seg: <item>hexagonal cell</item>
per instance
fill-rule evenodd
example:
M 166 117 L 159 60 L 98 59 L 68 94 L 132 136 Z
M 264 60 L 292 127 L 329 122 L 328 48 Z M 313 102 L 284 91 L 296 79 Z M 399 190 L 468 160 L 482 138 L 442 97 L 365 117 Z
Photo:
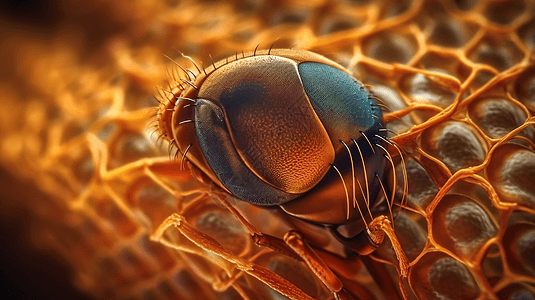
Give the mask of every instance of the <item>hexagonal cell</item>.
M 283 24 L 299 24 L 304 23 L 308 21 L 312 14 L 312 8 L 304 6 L 301 7 L 299 6 L 292 7 L 280 8 L 272 13 L 270 16 L 270 26 L 275 26 Z
M 132 220 L 130 216 L 125 213 L 115 202 L 112 198 L 107 198 L 97 199 L 93 198 L 88 200 L 87 204 L 93 205 L 96 212 L 103 219 L 100 221 L 108 222 L 113 225 L 117 233 L 126 238 L 131 236 L 137 232 L 139 225 Z
M 509 0 L 503 1 L 493 1 L 487 2 L 487 5 L 484 11 L 484 14 L 487 19 L 497 24 L 502 25 L 506 25 L 510 24 L 520 15 L 525 11 L 526 5 L 524 1 L 518 0 Z
M 157 155 L 157 151 L 153 147 L 152 143 L 143 135 L 139 133 L 122 133 L 118 139 L 109 145 L 109 149 L 110 155 L 108 163 L 111 169 L 116 168 L 128 163 Z
M 521 38 L 524 45 L 531 48 L 535 47 L 535 39 L 532 37 L 535 36 L 535 18 L 531 18 L 531 20 L 519 28 L 518 33 Z
M 471 90 L 474 91 L 482 87 L 495 77 L 497 73 L 485 70 L 479 70 L 476 75 L 475 79 L 472 83 L 470 87 Z
M 503 244 L 508 267 L 512 269 L 515 273 L 522 274 L 529 276 L 535 276 L 535 225 L 527 223 L 518 223 L 508 227 L 504 235 Z
M 528 68 L 522 73 L 515 82 L 514 85 L 515 98 L 518 100 L 533 112 L 535 109 L 535 66 Z M 535 30 L 534 33 L 535 36 Z
M 62 132 L 61 140 L 64 144 L 65 143 L 78 136 L 84 133 L 87 129 L 87 127 L 79 123 L 80 120 L 73 120 L 65 124 L 65 125 Z
M 97 263 L 97 269 L 100 274 L 95 277 L 101 280 L 100 284 L 102 284 L 105 286 L 111 285 L 118 286 L 124 285 L 128 280 L 118 264 L 113 258 L 109 257 L 105 257 L 100 259 Z M 102 274 L 107 274 L 104 276 L 100 275 Z
M 245 23 L 238 31 L 234 32 L 231 38 L 232 41 L 239 43 L 245 43 L 251 41 L 259 30 L 258 26 L 251 28 L 246 28 L 248 27 L 252 27 L 249 23 Z M 254 21 L 252 20 L 248 20 L 252 22 Z
M 485 171 L 485 175 L 493 186 L 500 197 L 500 201 L 514 202 L 531 207 L 535 207 L 535 187 L 533 184 L 535 176 L 535 152 L 523 146 L 516 144 L 505 144 L 496 148 L 492 156 L 490 163 Z
M 217 299 L 228 300 L 232 300 L 236 299 L 236 300 L 244 298 L 242 294 L 241 294 L 232 287 L 230 287 L 224 291 L 217 294 L 218 295 L 213 298 Z
M 527 117 L 524 111 L 507 99 L 495 97 L 497 98 L 484 98 L 478 99 L 470 103 L 468 110 L 469 115 L 473 122 L 490 138 L 500 138 L 524 123 Z M 533 137 L 533 131 L 529 128 L 523 131 L 525 135 L 532 139 Z
M 503 262 L 499 248 L 495 243 L 488 250 L 485 254 L 485 256 L 481 264 L 482 272 L 483 270 L 484 275 L 491 286 L 495 286 L 499 281 L 502 277 L 504 273 L 504 267 Z
M 382 18 L 389 18 L 401 15 L 402 14 L 408 10 L 412 4 L 413 1 L 409 0 L 399 0 L 395 1 L 391 1 L 387 4 L 384 4 L 380 6 L 382 9 L 382 13 L 381 11 Z
M 487 190 L 477 182 L 472 182 L 471 183 L 469 179 L 465 180 L 460 180 L 456 181 L 448 192 L 448 194 L 458 194 L 463 195 L 469 198 L 474 201 L 485 210 L 494 221 L 495 225 L 499 223 L 500 216 L 500 212 L 495 206 L 490 198 Z
M 106 142 L 117 132 L 117 124 L 114 122 L 110 122 L 100 128 L 97 133 L 97 137 L 103 141 Z
M 363 44 L 364 54 L 367 56 L 385 63 L 407 63 L 413 57 L 417 50 L 417 44 L 415 40 L 412 36 L 408 36 L 395 33 L 391 33 L 385 34 L 376 35 L 364 41 Z
M 46 232 L 49 240 L 53 241 L 53 248 L 60 249 L 65 258 L 80 266 L 81 264 L 84 268 L 91 267 L 91 263 L 103 248 L 97 248 L 99 245 L 91 243 L 96 240 L 87 238 L 82 232 L 79 232 L 76 227 L 58 226 L 48 232 Z
M 389 107 L 391 111 L 397 111 L 402 109 L 407 106 L 401 97 L 397 92 L 397 91 L 390 87 L 385 85 L 374 85 L 370 90 L 374 95 L 378 97 Z
M 419 262 L 413 268 L 409 277 L 409 281 L 418 299 L 435 299 L 439 300 L 450 299 L 475 299 L 479 297 L 480 293 L 480 288 L 478 283 L 468 268 L 462 263 L 444 253 L 438 252 L 430 252 L 423 256 Z
M 470 198 L 459 194 L 447 194 L 442 200 L 433 212 L 433 232 L 435 240 L 442 246 L 458 255 L 471 261 L 476 256 L 483 245 L 497 234 L 497 225 L 486 210 Z
M 324 18 L 320 23 L 317 29 L 318 36 L 322 36 L 332 34 L 338 32 L 355 28 L 359 26 L 365 22 L 365 19 L 359 16 L 360 15 L 351 14 L 347 11 L 342 11 L 338 12 L 333 12 L 324 17 Z
M 402 81 L 403 91 L 410 97 L 412 101 L 420 103 L 429 103 L 444 108 L 453 103 L 458 94 L 459 93 L 453 91 L 447 86 L 441 82 L 439 78 L 435 78 L 432 76 L 419 73 L 418 74 L 407 76 Z M 447 71 L 441 69 L 431 68 L 429 71 L 441 74 L 450 75 Z
M 160 295 L 161 295 L 166 299 L 179 299 L 180 295 L 179 291 L 176 290 L 171 283 L 166 280 L 161 282 L 157 285 L 157 289 Z
M 427 241 L 427 231 L 425 219 L 421 216 L 407 211 L 403 211 L 395 218 L 394 224 L 395 232 L 404 252 L 409 260 L 412 261 L 421 253 L 425 246 Z
M 518 254 L 522 261 L 526 263 L 525 268 L 529 269 L 533 275 L 535 272 L 535 229 L 524 234 L 518 238 L 517 242 L 516 247 Z
M 535 224 L 535 215 L 531 213 L 522 211 L 513 211 L 510 215 L 507 221 L 507 227 L 511 226 L 517 223 L 521 223 L 525 222 Z
M 72 172 L 67 180 L 71 185 L 71 187 L 75 189 L 75 193 L 79 192 L 87 186 L 90 182 L 94 176 L 95 172 L 95 163 L 93 159 L 92 154 L 88 147 L 90 145 L 84 145 L 81 147 L 71 147 L 67 153 L 59 158 L 60 164 L 65 166 L 69 168 L 71 172 Z M 56 168 L 51 171 L 55 172 L 60 168 Z M 63 177 L 64 174 L 58 175 Z M 72 186 L 74 184 L 76 186 Z
M 415 160 L 411 158 L 406 158 L 405 161 L 406 165 L 408 189 L 407 197 L 408 205 L 412 207 L 418 207 L 423 210 L 425 210 L 427 206 L 434 198 L 438 192 L 438 189 L 425 169 Z M 401 166 L 396 168 L 396 173 L 398 178 L 403 178 L 403 174 Z M 403 187 L 398 185 L 398 197 L 402 197 Z
M 373 0 L 343 0 L 343 2 L 346 2 L 351 5 L 357 6 L 361 6 L 367 4 Z
M 477 0 L 451 0 L 452 3 L 453 1 L 453 6 L 454 6 L 461 10 L 465 10 L 467 11 L 473 8 L 473 6 L 479 1 Z
M 174 284 L 180 292 L 180 299 L 190 300 L 199 299 L 209 299 L 208 294 L 207 296 L 208 291 L 199 284 L 200 282 L 197 277 L 194 276 L 189 272 L 185 270 L 181 270 L 175 274 L 173 278 L 173 282 Z
M 130 205 L 130 206 L 139 208 L 144 215 L 149 219 L 152 227 L 155 228 L 161 224 L 164 220 L 172 214 L 178 212 L 178 199 L 168 191 L 154 182 L 146 178 L 142 178 L 131 185 L 131 189 L 127 194 L 126 198 Z
M 95 247 L 100 249 L 104 249 L 112 247 L 114 240 L 113 236 L 111 236 L 109 232 L 106 232 L 100 228 L 100 224 L 96 224 L 93 220 L 85 219 L 81 223 L 77 228 L 83 236 L 90 244 L 95 246 Z
M 138 110 L 144 108 L 151 108 L 158 104 L 154 99 L 153 92 L 149 87 L 142 87 L 147 84 L 147 83 L 145 78 L 140 77 L 139 78 L 140 74 L 133 73 L 128 75 L 132 75 L 135 82 L 136 80 L 138 84 L 133 84 L 129 86 L 125 92 L 126 95 L 128 95 L 128 101 L 124 101 L 124 108 L 130 111 Z M 145 70 L 150 69 L 155 67 L 148 64 L 135 66 L 141 70 Z
M 501 72 L 512 67 L 518 63 L 523 59 L 524 55 L 511 41 L 498 41 L 490 38 L 486 38 L 479 42 L 478 46 L 469 53 L 468 56 L 473 62 L 492 66 L 497 70 Z
M 458 56 L 445 53 L 428 52 L 421 58 L 420 63 L 425 69 L 434 72 L 441 74 L 445 74 L 450 75 L 462 82 L 466 80 L 470 74 L 473 69 L 460 60 Z M 453 92 L 457 92 L 457 90 L 452 90 L 458 86 L 451 87 L 446 84 L 441 82 L 442 79 L 427 77 L 435 84 L 437 88 L 444 90 Z
M 462 122 L 448 121 L 436 125 L 429 128 L 424 131 L 421 137 L 422 141 L 422 149 L 431 155 L 440 160 L 449 168 L 451 172 L 455 172 L 463 168 L 478 165 L 482 163 L 486 156 L 487 150 L 487 146 L 485 141 L 472 126 Z
M 438 20 L 431 25 L 431 32 L 428 38 L 428 41 L 434 44 L 445 47 L 455 48 L 459 48 L 466 44 L 475 31 L 471 28 L 467 28 L 468 23 L 461 22 L 455 19 L 451 18 L 443 18 Z
M 498 292 L 496 293 L 499 299 L 508 300 L 535 300 L 535 287 L 527 283 L 521 282 L 516 282 L 518 283 L 513 283 L 503 288 Z
M 141 236 L 138 241 L 139 249 L 141 250 L 153 259 L 159 263 L 160 270 L 169 270 L 174 267 L 177 263 L 175 259 L 171 254 L 170 248 L 167 247 L 160 243 L 153 241 L 151 241 L 148 234 L 144 234 L 146 235 Z
M 125 272 L 132 276 L 131 277 L 130 280 L 135 280 L 146 279 L 153 276 L 155 273 L 157 271 L 134 250 L 127 247 L 121 249 L 118 256 L 118 261 L 122 269 L 127 271 Z

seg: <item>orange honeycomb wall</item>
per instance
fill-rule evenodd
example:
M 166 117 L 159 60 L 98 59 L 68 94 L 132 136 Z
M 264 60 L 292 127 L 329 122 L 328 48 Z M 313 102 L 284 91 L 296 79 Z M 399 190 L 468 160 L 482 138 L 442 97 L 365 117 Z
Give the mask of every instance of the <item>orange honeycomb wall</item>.
M 408 184 L 407 203 L 394 221 L 396 235 L 409 261 L 409 276 L 401 281 L 409 299 L 535 299 L 535 14 L 535 1 L 452 1 L 392 1 L 308 0 L 276 1 L 258 0 L 210 1 L 175 0 L 157 1 L 59 1 L 46 9 L 48 15 L 39 17 L 17 10 L 2 11 L 0 54 L 5 65 L 0 75 L 0 166 L 31 193 L 25 198 L 4 197 L 18 203 L 4 203 L 2 218 L 8 220 L 11 206 L 21 207 L 32 220 L 18 220 L 30 226 L 29 247 L 48 250 L 72 270 L 75 287 L 96 299 L 286 299 L 279 292 L 297 299 L 335 299 L 326 287 L 302 261 L 255 244 L 250 235 L 251 230 L 281 238 L 290 229 L 301 231 L 342 282 L 348 299 L 401 299 L 397 259 L 389 240 L 366 258 L 345 251 L 325 230 L 291 218 L 276 209 L 259 208 L 221 195 L 213 184 L 199 182 L 181 169 L 181 162 L 169 158 L 176 151 L 154 133 L 157 86 L 168 89 L 169 74 L 176 71 L 166 55 L 194 71 L 195 67 L 180 55 L 181 51 L 203 65 L 256 48 L 300 48 L 322 54 L 346 67 L 392 109 L 384 117 L 393 140 L 404 150 Z M 400 163 L 396 171 L 400 179 L 404 173 Z M 17 194 L 7 188 L 3 195 Z

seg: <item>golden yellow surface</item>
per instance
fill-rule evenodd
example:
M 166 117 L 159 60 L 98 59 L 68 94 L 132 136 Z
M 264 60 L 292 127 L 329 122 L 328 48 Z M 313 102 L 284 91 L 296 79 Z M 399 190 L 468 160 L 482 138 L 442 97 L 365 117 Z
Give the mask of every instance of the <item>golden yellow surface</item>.
M 405 210 L 395 219 L 396 234 L 409 260 L 409 275 L 402 283 L 412 299 L 535 299 L 535 118 L 535 1 L 348 1 L 307 0 L 165 1 L 62 1 L 29 10 L 23 7 L 4 9 L 1 14 L 0 167 L 20 184 L 12 187 L 4 185 L 3 198 L 18 202 L 4 202 L 1 217 L 9 222 L 10 207 L 22 207 L 27 213 L 30 230 L 28 247 L 47 249 L 72 269 L 74 286 L 96 299 L 284 299 L 280 292 L 298 299 L 333 299 L 333 295 L 304 263 L 256 244 L 236 215 L 242 216 L 258 231 L 280 238 L 290 229 L 307 231 L 307 239 L 330 265 L 348 293 L 360 299 L 399 299 L 397 261 L 388 241 L 366 258 L 347 253 L 333 242 L 328 232 L 289 218 L 276 209 L 264 209 L 230 199 L 230 209 L 216 202 L 213 185 L 197 181 L 179 171 L 181 162 L 170 160 L 167 142 L 154 133 L 157 86 L 168 89 L 168 78 L 174 67 L 166 55 L 194 71 L 194 66 L 181 56 L 180 52 L 205 65 L 227 57 L 259 48 L 299 48 L 322 54 L 347 68 L 390 106 L 394 112 L 385 114 L 386 125 L 396 133 L 390 137 L 405 150 L 409 188 Z M 26 189 L 34 194 L 14 199 L 15 189 Z

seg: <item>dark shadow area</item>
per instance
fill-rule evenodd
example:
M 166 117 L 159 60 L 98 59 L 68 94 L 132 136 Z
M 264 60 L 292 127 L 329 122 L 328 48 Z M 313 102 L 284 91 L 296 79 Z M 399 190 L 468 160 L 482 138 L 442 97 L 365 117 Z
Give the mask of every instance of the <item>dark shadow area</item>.
M 19 182 L 4 170 L 0 168 L 0 189 L 1 193 L 0 205 L 0 294 L 3 299 L 89 299 L 87 295 L 83 294 L 73 286 L 72 279 L 73 273 L 66 264 L 50 253 L 43 252 L 35 249 L 28 239 L 31 228 L 32 215 L 23 205 L 29 201 L 46 201 L 46 196 L 34 187 Z

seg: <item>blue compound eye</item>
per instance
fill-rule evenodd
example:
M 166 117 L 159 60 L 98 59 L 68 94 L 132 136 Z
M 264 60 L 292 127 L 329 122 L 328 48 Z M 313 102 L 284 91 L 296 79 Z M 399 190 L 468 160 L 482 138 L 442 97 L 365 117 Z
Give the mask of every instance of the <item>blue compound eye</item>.
M 385 144 L 381 112 L 376 101 L 362 84 L 349 75 L 342 67 L 322 56 L 305 51 L 291 50 L 272 50 L 245 55 L 230 62 L 220 62 L 188 83 L 192 86 L 181 91 L 171 109 L 166 107 L 164 113 L 172 110 L 172 118 L 163 115 L 159 125 L 178 147 L 184 157 L 222 188 L 239 199 L 257 205 L 279 205 L 289 214 L 318 223 L 333 224 L 342 223 L 359 214 L 346 208 L 348 200 L 371 205 L 379 192 L 378 180 L 385 179 L 386 156 L 373 148 Z
M 377 104 L 375 99 L 371 98 L 369 93 L 364 86 L 349 75 L 341 70 L 322 63 L 307 62 L 299 64 L 298 69 L 304 88 L 313 107 L 315 112 L 318 116 L 327 130 L 333 145 L 342 146 L 339 141 L 348 141 L 352 138 L 360 137 L 360 132 L 365 131 L 372 127 L 376 121 L 380 121 L 380 112 L 373 104 Z

